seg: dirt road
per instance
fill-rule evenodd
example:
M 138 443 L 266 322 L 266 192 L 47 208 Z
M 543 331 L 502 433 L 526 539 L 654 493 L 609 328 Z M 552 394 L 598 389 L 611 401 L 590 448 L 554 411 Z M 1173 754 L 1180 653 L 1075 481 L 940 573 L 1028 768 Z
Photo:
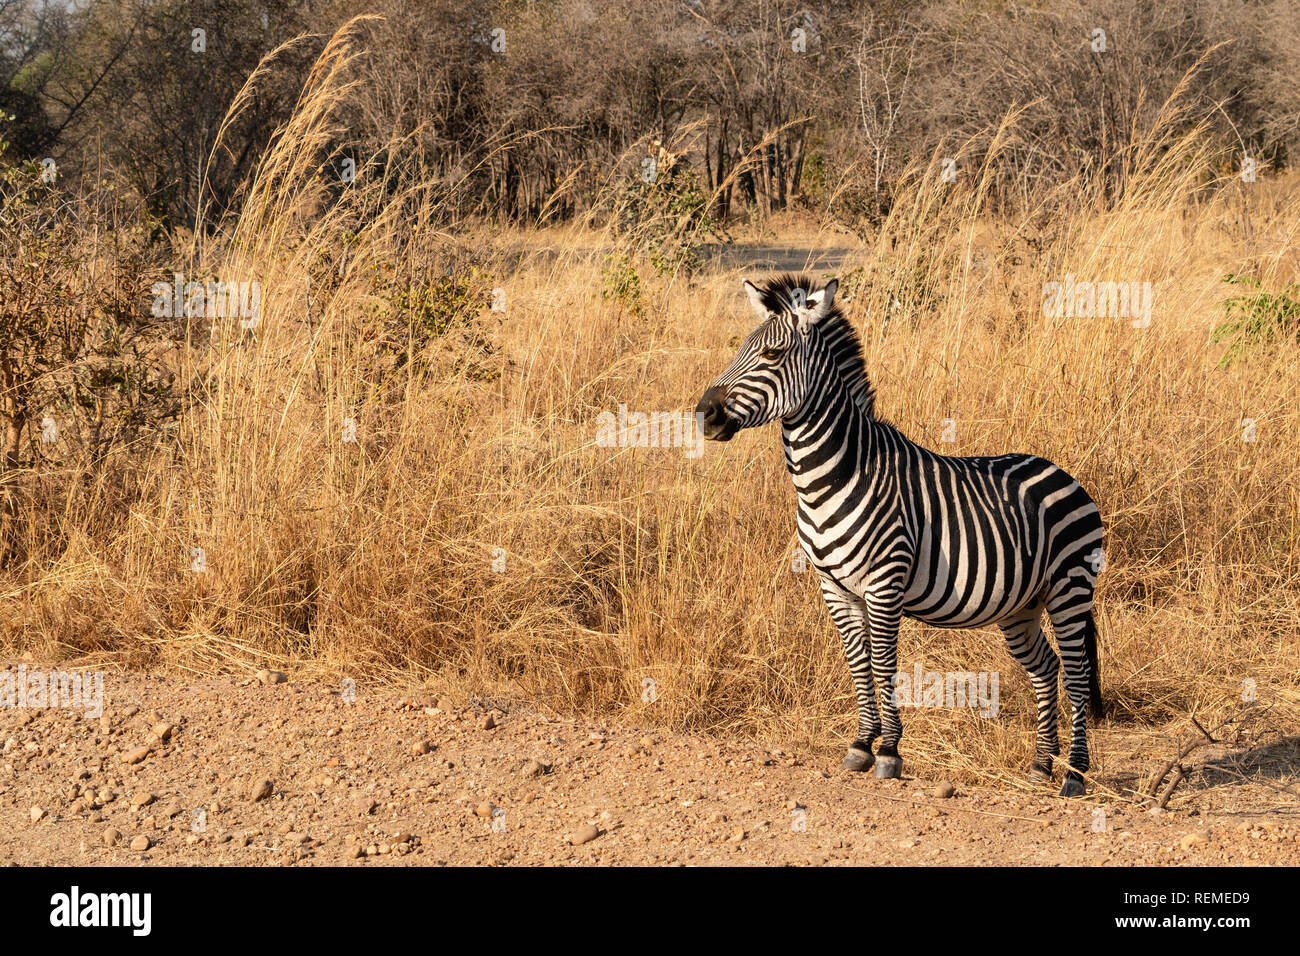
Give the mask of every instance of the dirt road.
M 1118 802 L 958 787 L 952 796 L 932 780 L 881 781 L 841 772 L 834 758 L 803 756 L 740 741 L 687 737 L 552 718 L 524 706 L 366 693 L 315 682 L 222 679 L 183 683 L 171 678 L 135 673 L 105 676 L 102 717 L 63 708 L 0 707 L 0 864 L 201 864 L 218 865 L 741 864 L 1294 864 L 1300 861 L 1300 828 L 1293 813 L 1178 810 L 1156 815 Z

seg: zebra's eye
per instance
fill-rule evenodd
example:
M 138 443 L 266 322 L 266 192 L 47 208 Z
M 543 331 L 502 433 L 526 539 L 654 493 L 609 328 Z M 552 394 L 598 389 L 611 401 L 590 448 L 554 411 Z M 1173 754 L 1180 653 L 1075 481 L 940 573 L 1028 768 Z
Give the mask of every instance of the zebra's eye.
M 774 361 L 778 359 L 784 354 L 784 350 L 777 348 L 768 348 L 761 353 L 761 357 L 765 360 Z

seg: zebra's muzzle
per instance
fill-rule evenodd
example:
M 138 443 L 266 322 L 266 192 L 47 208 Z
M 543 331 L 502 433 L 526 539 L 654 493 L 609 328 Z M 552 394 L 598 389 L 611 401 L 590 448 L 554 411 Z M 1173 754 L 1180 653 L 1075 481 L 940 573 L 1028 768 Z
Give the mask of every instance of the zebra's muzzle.
M 739 422 L 727 415 L 725 408 L 726 391 L 716 386 L 707 389 L 697 406 L 696 413 L 703 426 L 703 434 L 706 440 L 727 441 L 739 430 Z

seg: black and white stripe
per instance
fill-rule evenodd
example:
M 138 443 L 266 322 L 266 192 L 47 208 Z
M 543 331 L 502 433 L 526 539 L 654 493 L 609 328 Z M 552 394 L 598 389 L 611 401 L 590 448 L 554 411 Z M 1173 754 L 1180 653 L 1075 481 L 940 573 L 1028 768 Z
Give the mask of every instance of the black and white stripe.
M 856 332 L 834 303 L 836 281 L 819 288 L 810 278 L 786 276 L 757 287 L 746 281 L 745 288 L 763 323 L 745 339 L 730 367 L 708 388 L 698 406 L 707 439 L 728 441 L 739 429 L 781 420 L 787 464 L 798 495 L 798 535 L 821 579 L 821 589 L 844 644 L 858 699 L 859 731 L 843 765 L 859 771 L 875 765 L 877 777 L 899 776 L 901 724 L 891 691 L 897 667 L 897 631 L 903 615 L 942 627 L 1000 626 L 1012 653 L 1030 674 L 1038 705 L 1037 743 L 1031 776 L 1050 780 L 1053 756 L 1057 755 L 1057 673 L 1062 662 L 1073 715 L 1070 765 L 1061 795 L 1083 793 L 1081 772 L 1089 769 L 1085 714 L 1090 702 L 1095 715 L 1101 711 L 1093 595 L 1103 535 L 1099 511 L 1087 492 L 1061 468 L 1037 456 L 948 457 L 921 448 L 875 414 L 874 399 Z M 1042 632 L 1042 612 L 1050 617 L 1060 656 Z

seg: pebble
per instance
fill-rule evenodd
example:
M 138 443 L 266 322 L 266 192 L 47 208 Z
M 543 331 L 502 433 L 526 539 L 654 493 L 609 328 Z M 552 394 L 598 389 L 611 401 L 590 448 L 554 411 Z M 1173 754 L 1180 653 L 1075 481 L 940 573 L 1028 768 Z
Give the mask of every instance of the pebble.
M 485 731 L 493 730 L 497 725 L 494 715 L 489 714 L 483 718 L 480 725 L 481 729 Z
M 168 740 L 172 735 L 175 729 L 174 725 L 166 721 L 161 721 L 154 724 L 152 728 L 153 735 L 162 741 Z
M 155 801 L 156 797 L 151 793 L 141 791 L 133 794 L 130 800 L 131 807 L 141 807 L 149 805 Z
M 597 827 L 591 824 L 586 824 L 569 836 L 568 841 L 572 846 L 579 846 L 585 844 L 594 840 L 601 835 Z
M 33 806 L 29 812 L 30 819 L 34 823 L 38 822 L 46 815 L 46 811 L 42 808 L 38 806 Z
M 248 797 L 251 802 L 258 802 L 268 798 L 272 795 L 274 787 L 273 783 L 268 779 L 260 779 L 254 781 L 251 785 L 248 792 Z
M 419 741 L 409 747 L 409 752 L 415 756 L 422 756 L 430 753 L 433 748 L 428 741 Z
M 955 786 L 950 782 L 945 780 L 938 783 L 934 789 L 934 794 L 937 798 L 946 799 L 953 797 L 956 791 Z
M 492 816 L 493 806 L 490 802 L 485 801 L 478 804 L 474 811 L 476 816 L 483 818 L 488 818 Z
M 124 839 L 123 833 L 115 828 L 108 828 L 102 835 L 102 842 L 109 847 L 115 847 L 121 845 Z
M 131 840 L 130 849 L 137 851 L 145 851 L 149 849 L 151 845 L 149 838 L 144 835 L 140 835 Z
M 149 749 L 146 747 L 140 747 L 128 752 L 124 752 L 121 758 L 123 762 L 132 765 L 143 762 L 149 756 Z
M 257 677 L 262 684 L 279 684 L 287 681 L 287 675 L 282 672 L 267 669 L 263 669 L 258 671 Z
M 522 772 L 525 777 L 535 777 L 545 774 L 548 768 L 538 760 L 534 759 L 530 759 L 522 766 Z
M 362 797 L 357 800 L 357 807 L 363 815 L 368 815 L 372 813 L 377 806 L 377 802 L 373 798 L 367 797 Z

